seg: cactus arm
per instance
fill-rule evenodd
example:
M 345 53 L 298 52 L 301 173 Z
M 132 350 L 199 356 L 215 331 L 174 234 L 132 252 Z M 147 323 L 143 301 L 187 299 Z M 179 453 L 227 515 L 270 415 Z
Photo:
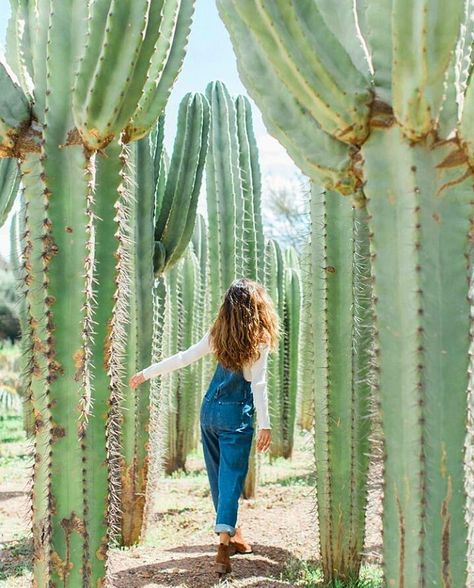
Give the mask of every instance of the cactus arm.
M 180 0 L 174 29 L 168 31 L 166 26 L 162 32 L 164 38 L 168 33 L 172 39 L 168 53 L 166 46 L 163 51 L 157 50 L 151 63 L 151 71 L 136 110 L 133 116 L 127 132 L 129 136 L 135 139 L 144 135 L 163 111 L 174 83 L 184 61 L 194 10 L 194 0 Z M 165 64 L 156 69 L 160 55 Z M 166 5 L 171 4 L 172 0 L 166 0 Z M 157 83 L 155 75 L 160 77 Z M 173 3 L 177 4 L 177 0 L 173 0 Z M 163 57 L 167 51 L 167 58 Z
M 207 168 L 208 196 L 208 201 L 212 198 L 216 199 L 219 248 L 219 261 L 221 282 L 219 294 L 219 298 L 235 277 L 237 264 L 234 247 L 237 241 L 236 226 L 236 208 L 235 201 L 237 188 L 236 184 L 237 180 L 233 173 L 232 160 L 235 155 L 235 138 L 231 137 L 230 121 L 235 115 L 234 105 L 224 85 L 220 82 L 209 84 L 205 91 L 210 103 L 212 113 L 208 162 L 211 160 Z
M 365 37 L 369 50 L 374 71 L 374 81 L 375 91 L 378 98 L 387 103 L 391 104 L 392 84 L 392 43 L 391 34 L 386 30 L 391 30 L 393 4 L 393 0 L 357 0 L 362 18 L 365 24 Z
M 282 83 L 267 64 L 265 55 L 260 48 L 256 37 L 247 27 L 228 0 L 219 0 L 218 6 L 221 17 L 228 29 L 237 58 L 237 63 L 240 75 L 250 94 L 261 109 L 265 124 L 270 133 L 285 146 L 290 156 L 305 174 L 331 189 L 337 189 L 346 194 L 352 194 L 359 182 L 353 172 L 349 149 L 344 144 L 325 133 L 314 119 L 308 115 L 295 96 L 290 95 L 284 88 Z
M 296 398 L 300 382 L 300 372 L 299 349 L 301 317 L 301 285 L 299 271 L 298 269 L 289 267 L 286 271 L 286 282 L 285 297 L 286 311 L 289 325 L 287 354 L 288 358 L 288 394 L 284 399 L 285 407 L 284 407 L 287 424 L 287 430 L 285 442 L 285 449 L 288 456 L 292 455 L 296 415 Z
M 153 80 L 157 79 L 151 71 L 151 60 L 156 58 L 161 65 L 163 62 L 163 55 L 158 53 L 156 49 L 160 41 L 168 40 L 168 36 L 161 34 L 157 35 L 155 32 L 161 28 L 163 17 L 163 11 L 170 2 L 166 0 L 152 0 L 149 4 L 145 27 L 143 33 L 143 42 L 141 43 L 139 56 L 134 67 L 128 90 L 125 95 L 118 114 L 116 123 L 119 128 L 125 128 L 134 112 L 146 85 L 149 83 L 149 77 L 153 75 Z M 126 137 L 130 140 L 133 137 Z
M 7 26 L 6 32 L 5 55 L 6 60 L 18 79 L 21 80 L 21 68 L 19 56 L 19 43 L 17 23 L 18 4 L 18 0 L 10 0 L 10 15 Z M 20 85 L 24 88 L 23 84 Z
M 37 0 L 34 7 L 32 6 L 29 15 L 34 33 L 35 42 L 32 47 L 33 51 L 34 93 L 33 91 L 33 110 L 36 118 L 42 123 L 44 122 L 47 76 L 47 51 L 50 11 L 50 4 L 49 0 Z M 23 37 L 18 42 L 23 43 Z
M 31 37 L 32 32 L 31 27 L 34 21 L 30 15 L 32 8 L 27 4 L 26 0 L 10 0 L 11 12 L 6 35 L 6 50 L 5 52 L 6 60 L 17 78 L 25 94 L 30 95 L 32 90 L 33 69 Z
M 459 124 L 459 134 L 461 141 L 464 147 L 471 166 L 474 164 L 474 83 L 471 75 L 464 98 L 461 118 Z
M 223 281 L 222 272 L 219 260 L 220 257 L 218 241 L 217 246 L 213 239 L 219 238 L 219 220 L 217 203 L 217 197 L 215 183 L 215 167 L 212 155 L 212 148 L 210 144 L 209 153 L 206 163 L 206 195 L 208 226 L 209 242 L 208 256 L 209 278 L 210 319 L 217 312 L 223 289 Z
M 457 58 L 453 51 L 452 59 L 446 73 L 445 86 L 445 91 L 443 99 L 443 103 L 439 114 L 438 123 L 438 132 L 441 136 L 445 137 L 449 136 L 456 131 L 458 124 L 458 110 L 456 80 Z
M 163 157 L 164 153 L 164 146 L 163 148 L 164 138 L 165 116 L 161 115 L 158 120 L 156 125 L 152 130 L 150 134 L 151 147 L 153 156 L 153 181 L 156 186 L 159 181 L 163 168 L 166 163 L 166 158 Z M 160 209 L 161 202 L 158 202 L 155 207 L 155 218 L 156 218 Z M 164 179 L 166 180 L 166 176 L 167 170 L 165 169 Z
M 168 178 L 174 191 L 173 203 L 166 226 L 163 233 L 162 241 L 168 253 L 167 267 L 173 265 L 184 253 L 192 236 L 196 217 L 197 208 L 208 144 L 209 122 L 209 106 L 205 96 L 198 94 L 188 97 L 187 116 L 191 122 L 185 126 L 190 129 L 185 137 L 184 150 L 179 154 L 179 162 L 174 162 L 174 151 Z M 180 168 L 175 179 L 173 172 L 173 165 Z M 178 124 L 178 134 L 180 133 Z
M 0 148 L 13 149 L 15 144 L 15 139 L 22 128 L 28 125 L 31 116 L 29 102 L 23 91 L 20 87 L 12 78 L 5 63 L 0 62 Z
M 155 240 L 161 240 L 165 230 L 173 205 L 173 199 L 176 195 L 174 190 L 179 178 L 180 174 L 184 174 L 186 170 L 181 165 L 185 159 L 186 152 L 185 147 L 187 147 L 186 142 L 192 134 L 192 126 L 193 120 L 188 106 L 192 96 L 188 95 L 179 105 L 177 133 L 175 139 L 172 156 L 169 168 L 166 171 L 166 186 L 159 208 L 159 213 L 155 223 Z
M 244 204 L 243 227 L 243 242 L 245 250 L 244 259 L 245 264 L 244 275 L 251 279 L 257 279 L 257 245 L 256 240 L 257 236 L 255 222 L 256 217 L 254 207 L 254 188 L 253 183 L 254 173 L 253 169 L 254 165 L 258 165 L 258 161 L 252 160 L 252 155 L 250 149 L 250 140 L 247 131 L 247 125 L 248 109 L 250 109 L 250 105 L 247 99 L 240 95 L 235 102 L 237 122 L 237 130 L 239 150 L 239 164 L 241 172 L 243 200 Z
M 337 10 L 334 9 L 334 4 L 329 0 L 317 0 L 316 3 L 320 12 L 321 16 L 332 33 L 339 41 L 350 58 L 353 64 L 366 80 L 368 80 L 369 74 L 369 65 L 359 32 L 356 26 L 354 0 L 344 0 L 338 3 Z
M 447 3 L 442 0 L 393 0 L 392 34 L 393 46 L 393 67 L 392 71 L 393 105 L 395 115 L 408 137 L 413 140 L 419 139 L 435 128 L 444 93 L 445 73 L 450 61 L 456 43 L 463 14 L 463 0 L 457 0 Z
M 76 125 L 87 145 L 91 148 L 100 148 L 106 145 L 121 129 L 118 118 L 120 109 L 128 95 L 135 67 L 139 58 L 145 35 L 148 17 L 152 0 L 136 0 L 130 3 L 117 0 L 97 0 L 92 6 L 85 51 L 81 59 L 73 95 L 73 103 Z
M 34 75 L 33 64 L 34 28 L 33 30 L 34 20 L 33 9 L 29 0 L 18 0 L 17 19 L 17 26 L 23 28 L 23 32 L 17 27 L 17 34 L 22 39 L 20 44 L 18 45 L 18 49 L 21 49 L 18 54 L 18 59 L 20 70 L 20 74 L 21 86 L 27 95 L 31 90 L 31 83 Z
M 326 132 L 346 142 L 358 144 L 363 141 L 367 134 L 368 105 L 370 100 L 366 81 L 353 65 L 349 57 L 339 42 L 322 19 L 315 2 L 303 0 L 297 2 L 260 0 L 256 3 L 248 0 L 234 2 L 235 9 L 251 30 L 258 35 L 263 50 L 269 63 L 287 90 L 298 98 L 303 106 L 319 123 Z
M 167 199 L 171 199 L 172 193 L 166 191 L 167 181 L 169 166 L 164 150 L 160 157 L 161 162 L 159 175 L 156 180 L 155 199 L 155 242 L 159 242 L 163 250 L 166 259 L 166 252 L 160 240 L 166 223 L 166 218 L 164 214 L 161 217 L 161 211 L 165 209 L 169 210 L 171 207 Z M 157 271 L 158 267 L 155 267 L 155 271 Z
M 378 344 L 380 397 L 385 440 L 385 482 L 384 527 L 397 530 L 384 535 L 385 573 L 387 583 L 401 584 L 405 579 L 418 584 L 465 586 L 466 530 L 464 523 L 463 452 L 465 431 L 467 374 L 467 348 L 469 307 L 466 294 L 469 219 L 473 217 L 469 180 L 449 186 L 462 175 L 462 168 L 445 167 L 443 163 L 453 150 L 453 143 L 448 142 L 431 149 L 410 145 L 402 139 L 400 129 L 394 128 L 387 132 L 374 132 L 372 139 L 363 149 L 367 175 L 366 191 L 371 225 L 376 317 Z M 391 247 L 376 247 L 383 240 L 392 243 Z
M 261 171 L 259 161 L 257 144 L 252 122 L 252 114 L 250 102 L 245 96 L 240 96 L 237 100 L 241 103 L 239 105 L 245 112 L 245 118 L 246 134 L 249 150 L 248 154 L 250 165 L 253 200 L 253 209 L 256 237 L 257 278 L 262 284 L 264 280 L 264 261 L 265 247 L 261 204 L 262 188 Z
M 12 158 L 0 158 L 0 227 L 4 225 L 18 193 L 20 181 L 20 175 L 17 160 Z

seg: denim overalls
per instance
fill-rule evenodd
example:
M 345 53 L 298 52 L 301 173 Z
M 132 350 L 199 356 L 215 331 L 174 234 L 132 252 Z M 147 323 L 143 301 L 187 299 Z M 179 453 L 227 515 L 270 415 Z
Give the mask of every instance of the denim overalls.
M 200 413 L 200 428 L 205 462 L 211 489 L 212 498 L 216 512 L 215 533 L 226 532 L 233 536 L 235 532 L 239 499 L 248 469 L 249 456 L 254 429 L 253 416 L 255 411 L 251 389 L 251 383 L 245 380 L 242 371 L 234 372 L 224 367 L 218 362 L 215 372 L 202 401 Z

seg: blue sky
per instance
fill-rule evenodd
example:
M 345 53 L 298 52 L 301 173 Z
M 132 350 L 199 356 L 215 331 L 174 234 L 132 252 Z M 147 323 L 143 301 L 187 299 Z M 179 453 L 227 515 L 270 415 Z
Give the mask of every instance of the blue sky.
M 239 78 L 232 48 L 227 32 L 218 15 L 214 0 L 196 0 L 196 10 L 187 53 L 183 68 L 173 89 L 166 111 L 166 145 L 170 149 L 174 139 L 176 118 L 180 100 L 189 91 L 204 91 L 209 81 L 220 80 L 226 84 L 231 94 L 247 93 Z M 266 131 L 259 112 L 253 102 L 254 125 L 260 152 L 260 162 L 264 179 L 264 200 L 267 187 L 280 187 L 288 184 L 296 187 L 297 182 L 295 180 L 297 169 L 278 142 L 271 137 Z M 0 0 L 0 37 L 3 47 L 6 28 L 10 11 L 9 0 Z M 7 255 L 9 247 L 8 240 L 8 224 L 0 232 L 0 254 Z M 205 206 L 205 198 L 201 195 L 200 210 Z

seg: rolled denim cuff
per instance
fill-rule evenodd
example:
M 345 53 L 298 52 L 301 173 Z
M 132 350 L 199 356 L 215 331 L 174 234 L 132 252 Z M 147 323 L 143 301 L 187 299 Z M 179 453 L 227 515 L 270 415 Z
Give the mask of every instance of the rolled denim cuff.
M 227 533 L 231 536 L 235 535 L 236 531 L 235 527 L 231 526 L 231 525 L 219 523 L 220 524 L 216 524 L 214 530 L 216 534 L 222 533 L 223 532 Z

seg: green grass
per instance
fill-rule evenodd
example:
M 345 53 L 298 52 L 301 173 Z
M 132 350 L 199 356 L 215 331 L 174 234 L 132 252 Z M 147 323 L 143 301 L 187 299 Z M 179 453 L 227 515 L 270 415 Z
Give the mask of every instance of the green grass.
M 316 588 L 382 588 L 382 571 L 378 566 L 368 565 L 362 567 L 360 578 L 348 581 L 337 581 L 325 584 L 321 568 L 316 561 L 308 560 L 301 560 L 297 558 L 291 558 L 286 563 L 280 579 L 284 581 L 292 583 L 295 587 Z
M 0 543 L 0 549 L 2 552 L 2 559 L 0 563 L 0 581 L 5 581 L 12 578 L 24 576 L 31 571 L 32 549 L 31 542 L 25 538 L 17 541 L 12 541 L 7 544 Z
M 22 415 L 12 414 L 8 414 L 6 415 L 0 415 L 0 444 L 9 443 L 17 443 L 25 441 L 26 437 L 23 427 L 23 419 Z

